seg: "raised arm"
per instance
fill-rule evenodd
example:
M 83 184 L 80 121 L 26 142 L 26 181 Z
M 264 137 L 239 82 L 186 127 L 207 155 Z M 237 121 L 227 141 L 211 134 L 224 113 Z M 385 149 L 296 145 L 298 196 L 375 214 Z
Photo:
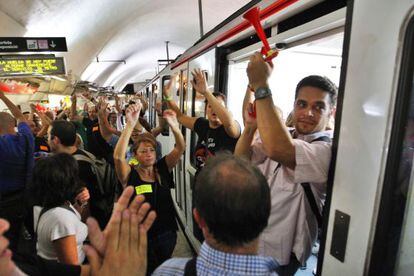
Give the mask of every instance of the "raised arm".
M 44 137 L 47 133 L 48 128 L 52 121 L 44 112 L 39 112 L 34 104 L 30 104 L 31 112 L 32 113 L 38 115 L 41 120 L 42 124 L 42 127 L 36 136 L 39 137 Z
M 172 91 L 175 86 L 175 78 L 173 75 L 170 81 L 163 90 L 163 96 L 165 101 L 166 101 L 169 108 L 170 109 L 175 112 L 178 122 L 185 126 L 187 128 L 194 130 L 194 125 L 196 121 L 199 118 L 195 117 L 191 117 L 186 115 L 182 113 L 178 106 L 176 104 L 171 95 L 172 95 Z
M 237 143 L 235 148 L 234 155 L 241 157 L 243 157 L 250 160 L 252 152 L 251 149 L 252 142 L 257 129 L 257 123 L 256 118 L 253 117 L 249 115 L 249 111 L 251 112 L 253 105 L 252 103 L 248 104 L 247 104 L 246 108 L 243 113 L 244 113 L 244 117 L 245 127 Z
M 237 122 L 233 118 L 231 114 L 227 108 L 221 104 L 221 103 L 212 93 L 207 87 L 206 80 L 203 73 L 199 69 L 195 69 L 192 73 L 193 79 L 191 82 L 196 91 L 203 95 L 204 95 L 211 107 L 217 115 L 221 121 L 224 127 L 226 132 L 230 137 L 237 138 L 240 136 L 240 128 Z
M 71 96 L 71 108 L 69 118 L 72 121 L 78 121 L 82 120 L 82 117 L 77 114 L 77 97 L 75 93 Z
M 99 104 L 98 116 L 99 128 L 101 136 L 103 137 L 105 141 L 109 142 L 113 134 L 120 136 L 121 133 L 116 130 L 117 129 L 112 128 L 108 121 L 108 110 L 107 112 L 108 103 L 103 103 Z
M 12 102 L 7 98 L 3 91 L 0 91 L 0 98 L 4 103 L 10 111 L 15 119 L 19 122 L 25 122 L 27 121 L 24 116 L 20 109 Z
M 114 152 L 114 160 L 116 172 L 119 180 L 124 187 L 126 186 L 131 169 L 125 157 L 126 155 L 129 140 L 131 136 L 133 130 L 138 120 L 141 108 L 141 104 L 137 103 L 129 106 L 126 111 L 126 115 L 127 121 L 125 128 L 122 133 L 118 142 L 116 145 Z
M 74 265 L 79 265 L 76 236 L 74 235 L 70 235 L 53 241 L 53 245 L 56 251 L 58 260 L 60 263 Z
M 271 159 L 281 163 L 289 168 L 294 169 L 296 165 L 295 156 L 295 149 L 293 140 L 281 117 L 275 108 L 271 95 L 261 98 L 256 98 L 256 109 L 258 129 L 261 137 L 266 155 L 270 157 Z M 269 89 L 268 80 L 273 68 L 267 63 L 265 62 L 260 53 L 257 53 L 251 57 L 247 70 L 250 85 L 255 91 L 260 88 Z
M 166 163 L 170 171 L 174 168 L 180 159 L 185 150 L 185 143 L 184 138 L 180 130 L 179 125 L 177 121 L 176 114 L 171 110 L 165 110 L 164 113 L 164 117 L 167 122 L 169 125 L 173 133 L 175 140 L 175 146 L 173 150 L 166 156 Z
M 242 113 L 243 111 L 243 123 L 245 126 L 246 122 L 246 117 L 248 114 L 247 112 L 247 115 L 245 111 L 249 108 L 249 104 L 253 103 L 254 101 L 254 92 L 250 87 L 250 85 L 248 85 L 246 89 L 245 96 L 243 100 Z
M 165 127 L 167 123 L 163 117 L 162 114 L 162 109 L 161 104 L 160 102 L 156 104 L 156 110 L 158 118 L 158 120 L 159 124 L 154 128 L 151 130 L 151 134 L 155 137 L 156 137 L 160 134 L 161 134 Z

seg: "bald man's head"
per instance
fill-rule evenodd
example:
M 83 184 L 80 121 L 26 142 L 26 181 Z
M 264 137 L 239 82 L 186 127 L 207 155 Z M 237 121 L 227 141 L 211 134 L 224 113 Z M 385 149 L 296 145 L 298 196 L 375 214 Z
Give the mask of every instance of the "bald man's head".
M 16 125 L 16 121 L 13 116 L 6 112 L 0 112 L 0 134 L 14 134 L 14 128 Z

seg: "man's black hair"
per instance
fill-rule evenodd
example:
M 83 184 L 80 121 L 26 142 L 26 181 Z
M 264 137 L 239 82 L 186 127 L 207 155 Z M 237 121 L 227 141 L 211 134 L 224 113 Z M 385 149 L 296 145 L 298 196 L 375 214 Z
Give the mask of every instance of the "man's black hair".
M 51 126 L 52 128 L 50 133 L 53 139 L 54 136 L 58 137 L 62 145 L 67 146 L 72 146 L 75 144 L 76 140 L 76 128 L 74 124 L 70 122 L 62 120 L 57 120 L 52 122 Z
M 70 154 L 61 153 L 37 160 L 33 170 L 32 179 L 29 190 L 31 191 L 35 204 L 49 209 L 63 205 L 67 201 L 73 203 L 76 196 L 79 192 L 81 188 L 80 182 L 78 176 L 79 174 L 77 161 Z
M 270 197 L 270 191 L 266 179 L 257 168 L 253 167 L 249 162 L 228 153 L 222 153 L 208 159 L 204 168 L 197 177 L 197 184 L 195 185 L 194 198 L 195 207 L 206 223 L 210 232 L 217 241 L 229 246 L 240 246 L 250 242 L 257 238 L 267 225 L 269 215 L 271 206 Z
M 329 93 L 330 103 L 332 107 L 336 106 L 336 105 L 338 90 L 337 86 L 328 78 L 323 76 L 315 75 L 311 75 L 302 79 L 297 85 L 295 93 L 295 100 L 298 96 L 299 90 L 304 87 L 312 87 L 320 89 L 325 92 Z

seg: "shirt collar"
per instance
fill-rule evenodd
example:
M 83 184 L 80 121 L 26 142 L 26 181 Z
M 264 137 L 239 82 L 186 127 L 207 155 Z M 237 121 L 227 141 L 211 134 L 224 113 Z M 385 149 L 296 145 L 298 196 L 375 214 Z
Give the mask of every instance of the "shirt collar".
M 205 242 L 202 245 L 198 258 L 201 262 L 200 266 L 201 265 L 211 268 L 222 270 L 236 274 L 251 275 L 267 275 L 275 271 L 278 265 L 274 259 L 270 257 L 266 257 L 255 255 L 246 255 L 226 253 L 221 251 L 216 250 L 211 247 Z M 200 265 L 198 261 L 197 266 Z

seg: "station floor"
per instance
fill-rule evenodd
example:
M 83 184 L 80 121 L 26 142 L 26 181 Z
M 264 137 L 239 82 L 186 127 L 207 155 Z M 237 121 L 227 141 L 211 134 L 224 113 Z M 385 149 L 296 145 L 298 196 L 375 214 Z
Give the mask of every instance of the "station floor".
M 177 243 L 173 253 L 172 257 L 187 257 L 189 258 L 193 257 L 192 251 L 189 245 L 187 240 L 184 235 L 181 229 L 181 227 L 179 227 L 178 226 L 179 230 L 177 233 Z

